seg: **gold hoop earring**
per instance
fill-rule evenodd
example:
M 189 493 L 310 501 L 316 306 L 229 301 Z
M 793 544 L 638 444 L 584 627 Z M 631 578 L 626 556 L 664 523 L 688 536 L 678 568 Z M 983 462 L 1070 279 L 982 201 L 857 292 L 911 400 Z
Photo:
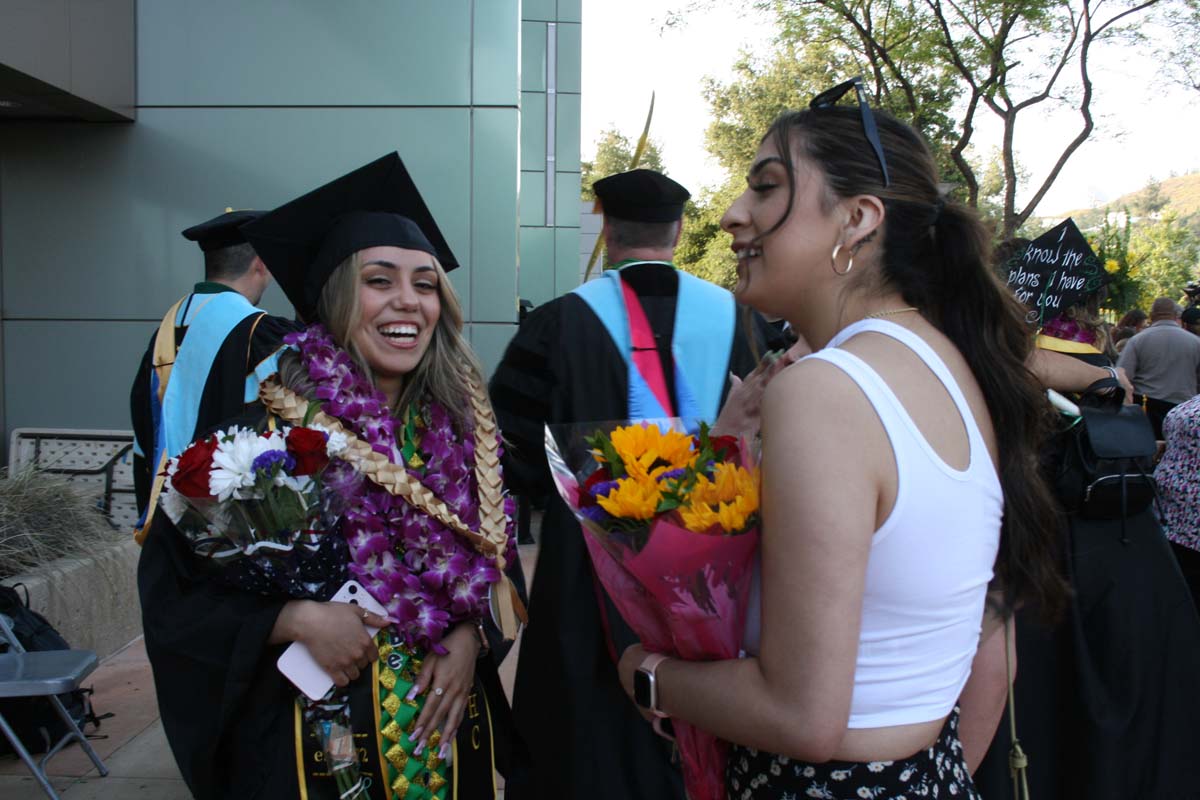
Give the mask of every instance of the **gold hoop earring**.
M 842 276 L 849 274 L 853 267 L 854 259 L 854 255 L 852 251 L 850 251 L 850 257 L 846 269 L 843 271 L 838 271 L 836 267 L 836 259 L 840 252 L 842 246 L 838 243 L 833 250 L 831 256 L 831 267 L 835 275 Z

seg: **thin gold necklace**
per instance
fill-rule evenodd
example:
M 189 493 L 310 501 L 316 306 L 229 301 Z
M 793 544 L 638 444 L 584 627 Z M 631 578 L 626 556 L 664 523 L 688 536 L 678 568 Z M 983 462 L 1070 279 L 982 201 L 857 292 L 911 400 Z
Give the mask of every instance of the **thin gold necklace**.
M 863 319 L 880 318 L 900 314 L 912 311 L 919 311 L 918 307 L 906 307 L 902 308 L 892 309 L 877 312 L 865 315 Z

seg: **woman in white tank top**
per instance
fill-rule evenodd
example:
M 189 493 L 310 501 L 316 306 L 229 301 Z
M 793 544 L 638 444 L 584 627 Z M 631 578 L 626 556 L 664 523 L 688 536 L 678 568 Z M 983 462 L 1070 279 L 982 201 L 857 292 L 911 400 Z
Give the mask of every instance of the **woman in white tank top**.
M 1043 397 L 1024 365 L 1031 343 L 1021 308 L 988 270 L 988 235 L 970 210 L 941 196 L 933 158 L 920 138 L 905 124 L 865 106 L 833 106 L 849 83 L 815 100 L 812 109 L 783 115 L 764 138 L 747 176 L 748 188 L 722 219 L 738 258 L 738 299 L 771 316 L 783 317 L 817 352 L 775 376 L 762 399 L 763 507 L 760 638 L 753 612 L 746 659 L 710 663 L 663 660 L 631 647 L 621 660 L 621 677 L 631 692 L 635 670 L 653 674 L 659 711 L 698 724 L 735 744 L 726 775 L 730 798 L 975 796 L 959 739 L 957 702 L 978 687 L 967 683 L 979 645 L 985 598 L 994 574 L 1009 601 L 1032 601 L 1052 609 L 1062 593 L 1051 554 L 1053 502 L 1035 467 Z M 990 737 L 1000 711 L 995 698 L 963 710 L 963 724 Z M 978 657 L 989 673 L 1003 675 L 1004 647 L 992 646 Z

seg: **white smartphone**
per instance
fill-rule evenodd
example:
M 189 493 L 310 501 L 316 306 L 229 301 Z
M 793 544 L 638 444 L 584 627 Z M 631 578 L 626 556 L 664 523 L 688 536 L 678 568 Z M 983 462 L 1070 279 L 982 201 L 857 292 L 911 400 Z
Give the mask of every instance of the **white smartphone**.
M 306 646 L 298 641 L 292 643 L 281 655 L 277 661 L 277 669 L 307 696 L 314 700 L 321 700 L 334 684 L 333 680 L 317 663 Z M 331 599 L 331 602 L 341 602 L 356 605 L 380 616 L 388 616 L 387 610 L 362 586 L 353 579 L 345 583 Z M 374 627 L 364 626 L 370 636 L 374 636 L 380 629 Z

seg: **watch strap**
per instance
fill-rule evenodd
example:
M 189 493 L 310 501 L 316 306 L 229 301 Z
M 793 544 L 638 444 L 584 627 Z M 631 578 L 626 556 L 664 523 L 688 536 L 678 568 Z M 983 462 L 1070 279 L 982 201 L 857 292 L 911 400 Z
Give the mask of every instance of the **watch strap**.
M 666 712 L 662 711 L 659 704 L 659 695 L 656 672 L 660 664 L 670 657 L 660 653 L 649 653 L 642 661 L 637 670 L 645 674 L 651 679 L 654 690 L 652 696 L 652 702 L 648 710 L 660 718 L 669 716 Z

